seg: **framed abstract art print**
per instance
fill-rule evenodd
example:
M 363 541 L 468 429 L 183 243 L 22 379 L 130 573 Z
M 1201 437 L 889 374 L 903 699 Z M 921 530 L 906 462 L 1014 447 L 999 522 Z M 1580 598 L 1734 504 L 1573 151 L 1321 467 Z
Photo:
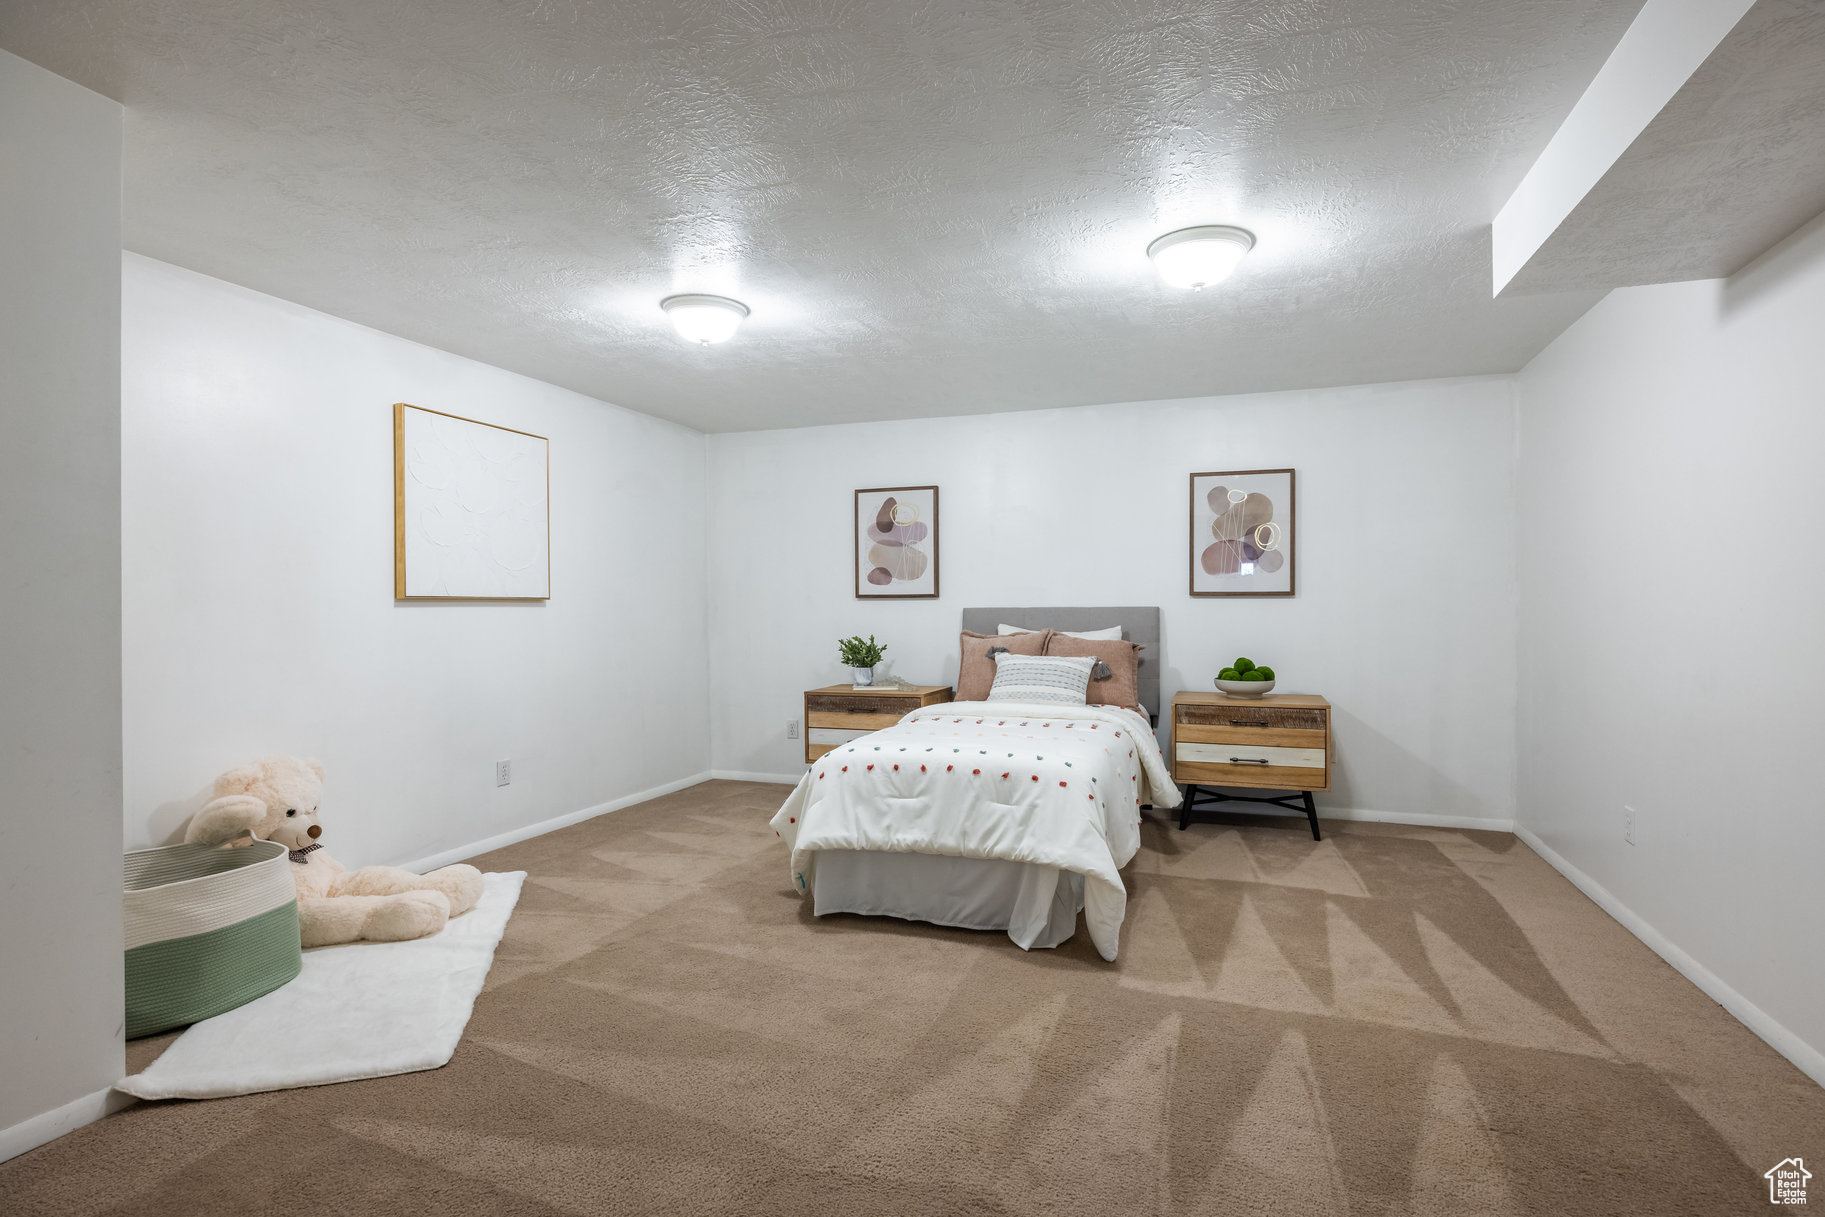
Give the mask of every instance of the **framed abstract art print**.
M 854 492 L 854 543 L 855 597 L 860 598 L 936 598 L 939 594 L 938 486 L 859 489 Z
M 1294 469 L 1274 469 L 1191 473 L 1190 478 L 1190 517 L 1189 588 L 1191 596 L 1294 596 L 1297 552 Z

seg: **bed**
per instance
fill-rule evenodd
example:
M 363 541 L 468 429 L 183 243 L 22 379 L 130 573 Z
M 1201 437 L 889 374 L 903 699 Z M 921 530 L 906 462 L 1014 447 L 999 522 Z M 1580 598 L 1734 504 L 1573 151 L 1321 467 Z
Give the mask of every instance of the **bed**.
M 1174 807 L 1180 801 L 1151 728 L 1159 706 L 1159 611 L 1156 607 L 966 608 L 962 627 L 977 634 L 996 634 L 1001 623 L 1033 630 L 1087 630 L 1120 625 L 1124 640 L 1141 644 L 1135 708 L 1011 701 L 956 701 L 917 708 L 890 727 L 840 746 L 816 760 L 771 823 L 791 849 L 791 880 L 819 916 L 845 912 L 1004 932 L 1022 948 L 1054 947 L 1074 935 L 1080 911 L 1094 947 L 1106 959 L 1115 959 L 1127 896 L 1118 872 L 1138 850 L 1142 807 Z

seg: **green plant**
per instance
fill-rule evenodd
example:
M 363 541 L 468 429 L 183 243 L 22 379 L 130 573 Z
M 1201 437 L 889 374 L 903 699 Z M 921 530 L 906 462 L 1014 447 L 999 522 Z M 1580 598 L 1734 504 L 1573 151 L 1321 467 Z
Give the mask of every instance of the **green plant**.
M 1264 680 L 1271 681 L 1275 679 L 1274 671 L 1271 667 L 1261 666 L 1257 666 L 1254 670 L 1259 673 Z
M 878 644 L 872 634 L 865 640 L 858 636 L 839 640 L 840 659 L 843 665 L 854 668 L 872 668 L 880 662 L 886 648 L 885 644 Z
M 1254 669 L 1256 665 L 1251 659 L 1244 657 L 1238 657 L 1231 666 L 1239 673 L 1245 674 Z
M 1245 682 L 1265 682 L 1269 679 L 1258 669 L 1252 669 L 1241 674 L 1240 679 Z
M 1237 680 L 1241 679 L 1241 673 L 1232 667 L 1226 667 L 1219 672 L 1217 678 L 1223 680 Z

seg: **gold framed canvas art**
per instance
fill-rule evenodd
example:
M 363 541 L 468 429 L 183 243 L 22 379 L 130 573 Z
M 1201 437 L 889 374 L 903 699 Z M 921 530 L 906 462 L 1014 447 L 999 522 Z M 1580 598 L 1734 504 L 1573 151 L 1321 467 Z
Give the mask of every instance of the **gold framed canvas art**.
M 499 600 L 540 601 L 550 599 L 549 488 L 548 440 L 544 437 L 402 403 L 394 403 L 395 598 L 402 600 Z
M 1295 520 L 1295 476 L 1292 468 L 1192 473 L 1190 477 L 1190 596 L 1294 596 L 1297 547 Z

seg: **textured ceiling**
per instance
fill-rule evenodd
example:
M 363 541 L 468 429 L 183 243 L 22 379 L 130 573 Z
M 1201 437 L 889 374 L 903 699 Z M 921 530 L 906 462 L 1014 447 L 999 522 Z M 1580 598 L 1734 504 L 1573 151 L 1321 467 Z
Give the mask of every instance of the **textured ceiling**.
M 1511 280 L 1504 293 L 1590 289 L 1730 276 L 1825 208 L 1825 4 L 1817 0 L 1759 0 Z
M 126 242 L 131 249 L 709 431 L 1513 371 L 1594 301 L 1595 293 L 1489 299 L 1488 223 L 1622 34 L 1640 0 L 1109 0 L 681 0 L 596 4 L 564 0 L 0 0 L 0 45 L 127 104 Z M 1258 232 L 1259 245 L 1228 285 L 1196 296 L 1157 285 L 1142 251 L 1160 231 L 1200 222 L 1237 222 Z M 679 343 L 655 305 L 672 291 L 719 291 L 750 303 L 754 315 L 734 342 L 705 350 Z

